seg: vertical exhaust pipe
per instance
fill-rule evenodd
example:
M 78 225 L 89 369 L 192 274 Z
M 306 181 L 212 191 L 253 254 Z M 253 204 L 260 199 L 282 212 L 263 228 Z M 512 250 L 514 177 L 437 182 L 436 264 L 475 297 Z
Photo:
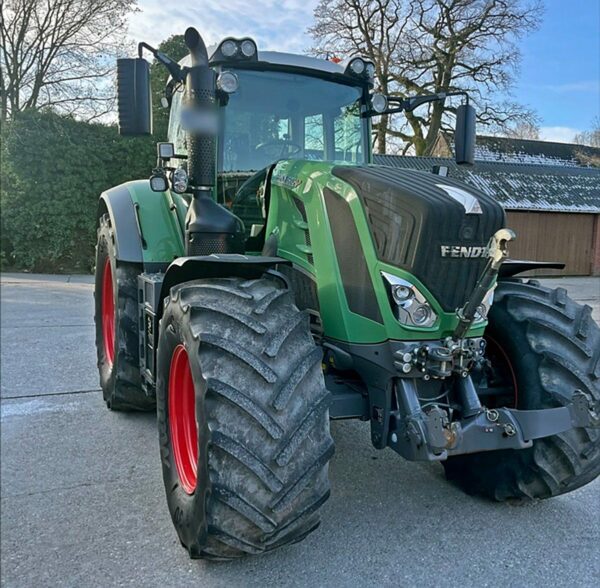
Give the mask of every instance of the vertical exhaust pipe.
M 190 27 L 185 31 L 184 40 L 191 57 L 191 67 L 187 72 L 183 105 L 187 109 L 192 112 L 204 113 L 208 127 L 211 117 L 216 115 L 216 74 L 209 66 L 208 53 L 203 39 L 195 28 Z M 200 188 L 211 188 L 215 185 L 216 139 L 214 132 L 208 128 L 203 131 L 195 128 L 189 135 L 188 146 L 188 171 L 191 185 Z
M 216 147 L 218 127 L 218 106 L 216 94 L 216 73 L 210 68 L 206 45 L 196 29 L 190 26 L 184 34 L 184 40 L 191 57 L 191 67 L 187 70 L 182 115 L 188 116 L 191 122 L 183 127 L 188 127 L 188 174 L 192 198 L 186 218 L 185 226 L 186 230 L 185 239 L 186 253 L 190 256 L 217 254 L 244 253 L 244 228 L 241 220 L 225 208 L 219 205 L 213 195 L 216 179 Z

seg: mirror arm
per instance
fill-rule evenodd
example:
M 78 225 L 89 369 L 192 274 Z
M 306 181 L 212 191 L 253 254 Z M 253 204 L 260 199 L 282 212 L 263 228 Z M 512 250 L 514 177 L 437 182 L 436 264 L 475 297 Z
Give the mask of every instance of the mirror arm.
M 185 73 L 184 68 L 182 68 L 174 61 L 165 54 L 159 51 L 145 42 L 140 42 L 138 45 L 138 52 L 139 58 L 142 58 L 144 48 L 151 52 L 154 57 L 167 68 L 173 79 L 177 81 L 183 81 L 185 78 Z
M 463 96 L 465 99 L 465 104 L 469 106 L 469 94 L 465 91 L 454 91 L 456 92 L 441 93 L 429 95 L 411 97 L 411 98 L 388 97 L 388 103 L 391 104 L 398 105 L 391 108 L 389 108 L 379 113 L 372 110 L 369 110 L 364 113 L 364 116 L 372 116 L 392 114 L 402 112 L 411 112 L 419 106 L 425 103 L 436 101 L 442 101 L 451 96 Z

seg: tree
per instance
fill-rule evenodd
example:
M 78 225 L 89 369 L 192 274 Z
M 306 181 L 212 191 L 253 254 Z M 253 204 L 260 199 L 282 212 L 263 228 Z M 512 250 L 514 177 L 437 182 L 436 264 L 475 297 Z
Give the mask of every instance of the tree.
M 575 135 L 573 142 L 576 144 L 588 146 L 598 148 L 600 148 L 600 116 L 596 116 L 593 120 L 590 130 L 584 131 Z
M 540 140 L 540 131 L 539 126 L 536 121 L 521 121 L 513 126 L 507 126 L 502 134 L 503 136 L 515 139 L 536 140 Z
M 99 196 L 104 190 L 130 180 L 149 177 L 155 159 L 156 149 L 154 142 L 145 137 L 119 137 L 116 127 L 97 123 L 88 123 L 49 111 L 43 112 L 29 109 L 3 124 L 0 130 L 0 187 L 1 227 L 0 252 L 3 262 L 12 267 L 46 271 L 89 271 L 93 264 L 96 233 L 95 222 Z
M 361 54 L 376 63 L 376 88 L 387 94 L 400 97 L 466 90 L 478 109 L 478 122 L 496 132 L 536 117 L 532 112 L 511 100 L 497 101 L 496 95 L 509 96 L 519 64 L 518 39 L 539 25 L 543 7 L 539 0 L 320 0 L 315 10 L 315 23 L 309 30 L 315 41 L 312 52 L 321 56 L 336 55 L 340 57 Z M 382 117 L 377 126 L 377 147 L 382 154 L 386 151 L 390 136 L 403 141 L 405 152 L 412 147 L 417 155 L 430 154 L 440 130 L 449 130 L 457 102 L 448 100 L 444 102 L 434 102 L 410 113 L 400 122 L 396 117 Z
M 126 17 L 136 6 L 136 0 L 4 0 L 0 8 L 0 73 L 1 115 L 2 122 L 24 110 L 51 108 L 58 112 L 79 116 L 87 120 L 95 119 L 113 110 L 114 88 L 110 76 L 113 71 L 115 59 L 125 47 Z

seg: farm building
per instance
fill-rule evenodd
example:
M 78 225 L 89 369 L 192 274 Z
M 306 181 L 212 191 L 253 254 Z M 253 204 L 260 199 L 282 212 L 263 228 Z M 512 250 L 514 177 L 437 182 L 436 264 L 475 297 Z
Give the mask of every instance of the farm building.
M 528 140 L 517 140 L 494 137 L 478 137 L 474 167 L 458 167 L 452 158 L 451 143 L 445 136 L 438 140 L 435 152 L 444 157 L 419 157 L 384 155 L 374 155 L 374 162 L 381 165 L 430 171 L 437 165 L 447 169 L 447 175 L 465 182 L 496 198 L 506 208 L 509 227 L 517 232 L 517 239 L 510 247 L 511 258 L 565 262 L 565 271 L 545 270 L 543 275 L 600 275 L 600 167 L 592 167 L 600 164 L 600 149 L 557 143 Z

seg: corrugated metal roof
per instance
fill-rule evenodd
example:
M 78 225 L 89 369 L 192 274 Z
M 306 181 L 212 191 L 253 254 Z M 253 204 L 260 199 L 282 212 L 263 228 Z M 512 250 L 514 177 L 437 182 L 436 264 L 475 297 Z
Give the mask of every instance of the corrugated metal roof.
M 457 165 L 454 160 L 445 158 L 398 156 L 390 155 L 374 155 L 374 163 L 386 166 L 431 171 L 434 165 L 448 167 L 448 176 L 460 180 L 479 189 L 498 200 L 508 210 L 538 210 L 562 212 L 600 213 L 600 169 L 596 168 L 520 164 L 499 162 L 477 162 L 471 167 Z

